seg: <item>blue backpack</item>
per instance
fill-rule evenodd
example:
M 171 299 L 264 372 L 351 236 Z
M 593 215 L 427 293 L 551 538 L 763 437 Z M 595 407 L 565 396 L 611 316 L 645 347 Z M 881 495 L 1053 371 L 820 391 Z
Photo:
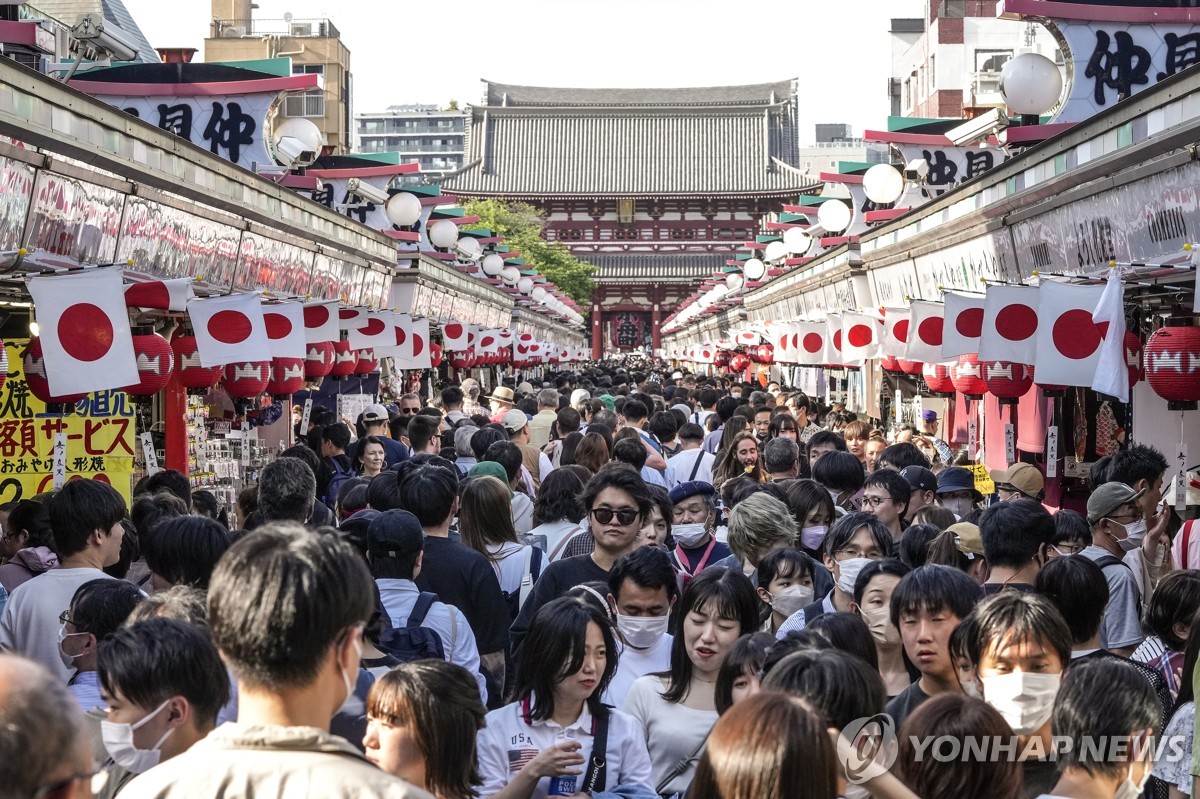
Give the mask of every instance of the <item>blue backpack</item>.
M 327 458 L 325 462 L 332 467 L 332 476 L 328 485 L 323 501 L 330 509 L 335 505 L 339 492 L 345 482 L 358 476 L 353 470 L 344 468 L 338 458 Z
M 430 592 L 421 592 L 404 627 L 393 627 L 390 619 L 385 619 L 384 629 L 380 637 L 378 648 L 401 663 L 406 663 L 424 659 L 446 659 L 443 643 L 438 633 L 433 629 L 421 626 L 434 602 L 438 601 L 437 594 Z

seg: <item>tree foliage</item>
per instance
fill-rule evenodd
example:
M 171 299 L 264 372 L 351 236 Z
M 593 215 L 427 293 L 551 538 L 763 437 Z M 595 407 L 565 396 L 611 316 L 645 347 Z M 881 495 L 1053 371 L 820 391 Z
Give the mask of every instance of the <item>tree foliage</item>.
M 495 199 L 475 199 L 465 202 L 465 210 L 469 216 L 479 216 L 481 226 L 489 229 L 504 237 L 504 244 L 520 252 L 526 263 L 555 284 L 562 291 L 573 299 L 585 311 L 589 307 L 594 284 L 591 278 L 596 268 L 575 257 L 562 242 L 546 242 L 541 236 L 545 220 L 538 208 L 526 203 L 511 202 Z

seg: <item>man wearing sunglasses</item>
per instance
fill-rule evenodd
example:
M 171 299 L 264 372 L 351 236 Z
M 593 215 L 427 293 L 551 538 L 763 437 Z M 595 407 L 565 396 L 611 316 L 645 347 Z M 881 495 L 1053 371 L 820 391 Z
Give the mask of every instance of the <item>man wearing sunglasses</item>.
M 577 585 L 590 582 L 606 582 L 609 570 L 617 559 L 635 549 L 638 533 L 651 512 L 652 502 L 648 487 L 637 470 L 627 464 L 609 464 L 595 474 L 584 489 L 583 502 L 587 512 L 586 522 L 595 541 L 595 548 L 592 553 L 555 561 L 545 568 L 510 631 L 510 636 L 515 653 L 538 610 L 545 604 L 561 596 Z

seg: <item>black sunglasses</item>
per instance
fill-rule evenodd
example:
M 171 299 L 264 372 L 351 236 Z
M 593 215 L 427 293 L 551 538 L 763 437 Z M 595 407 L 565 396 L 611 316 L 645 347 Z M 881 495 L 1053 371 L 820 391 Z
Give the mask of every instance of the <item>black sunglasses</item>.
M 593 508 L 591 512 L 596 521 L 602 524 L 609 524 L 615 516 L 619 524 L 626 525 L 633 523 L 639 516 L 639 511 L 635 509 L 625 508 L 615 510 L 607 508 Z

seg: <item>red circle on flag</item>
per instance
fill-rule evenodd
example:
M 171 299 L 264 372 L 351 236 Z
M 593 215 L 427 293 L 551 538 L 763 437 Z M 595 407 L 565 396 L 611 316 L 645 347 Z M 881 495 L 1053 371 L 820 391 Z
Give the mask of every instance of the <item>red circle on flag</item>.
M 363 335 L 372 336 L 378 335 L 384 331 L 386 327 L 385 323 L 379 318 L 372 317 L 368 321 L 360 330 Z
M 842 331 L 839 329 L 834 332 L 833 339 L 833 345 L 836 350 L 840 352 L 842 349 Z
M 58 324 L 60 343 L 66 353 L 76 360 L 87 362 L 93 362 L 102 358 L 110 351 L 114 338 L 114 332 L 111 320 L 105 312 L 95 305 L 88 303 L 78 303 L 67 308 L 63 313 Z
M 245 341 L 251 334 L 253 327 L 249 318 L 243 312 L 231 310 L 224 310 L 218 312 L 211 317 L 207 324 L 207 329 L 210 336 L 219 342 L 225 344 L 236 344 Z
M 489 349 L 496 341 L 494 337 L 489 335 L 490 336 L 483 337 L 479 343 L 479 346 L 484 349 Z
M 358 315 L 358 311 L 353 309 L 339 309 L 339 318 L 343 320 L 347 320 L 354 319 Z
M 977 338 L 981 335 L 983 319 L 983 309 L 974 307 L 965 309 L 957 316 L 956 323 L 956 330 L 963 336 L 967 338 Z
M 424 350 L 424 339 L 419 335 L 415 335 L 413 343 L 413 357 L 419 356 Z
M 789 338 L 787 334 L 784 334 L 779 341 L 779 349 L 787 349 L 788 341 Z
M 1102 332 L 1093 321 L 1091 312 L 1081 309 L 1072 309 L 1061 315 L 1056 321 L 1052 330 L 1052 337 L 1056 348 L 1063 356 L 1075 360 L 1080 360 L 1090 357 L 1100 345 Z
M 893 327 L 893 335 L 896 340 L 902 342 L 906 342 L 908 337 L 909 327 L 909 319 L 905 318 L 898 321 Z
M 823 338 L 817 333 L 807 333 L 803 339 L 803 345 L 805 350 L 810 353 L 819 353 L 823 348 Z
M 305 325 L 308 328 L 316 328 L 320 327 L 328 322 L 330 317 L 329 308 L 325 305 L 315 305 L 311 306 L 306 306 L 303 311 L 304 315 Z
M 943 334 L 943 319 L 940 317 L 928 317 L 920 323 L 917 330 L 917 334 L 920 340 L 929 345 L 937 346 L 942 344 Z
M 444 330 L 445 337 L 456 340 L 462 336 L 463 332 L 463 326 L 458 323 L 451 323 L 446 326 Z
M 399 325 L 395 325 L 395 338 L 397 346 L 402 346 L 405 342 L 407 338 L 407 334 L 403 327 Z
M 160 308 L 168 308 L 170 304 L 170 294 L 165 284 L 158 281 L 152 281 L 144 284 L 136 285 L 133 298 L 139 307 Z
M 853 347 L 860 348 L 869 345 L 873 339 L 871 328 L 864 324 L 856 324 L 849 329 L 847 336 L 848 343 Z
M 286 338 L 292 331 L 292 323 L 286 316 L 276 313 L 268 313 L 264 315 L 266 331 L 269 339 L 274 340 L 280 340 Z
M 1038 324 L 1038 319 L 1036 311 L 1028 305 L 1018 303 L 1003 307 L 997 314 L 995 324 L 997 332 L 1004 338 L 1011 341 L 1023 341 L 1035 334 Z

